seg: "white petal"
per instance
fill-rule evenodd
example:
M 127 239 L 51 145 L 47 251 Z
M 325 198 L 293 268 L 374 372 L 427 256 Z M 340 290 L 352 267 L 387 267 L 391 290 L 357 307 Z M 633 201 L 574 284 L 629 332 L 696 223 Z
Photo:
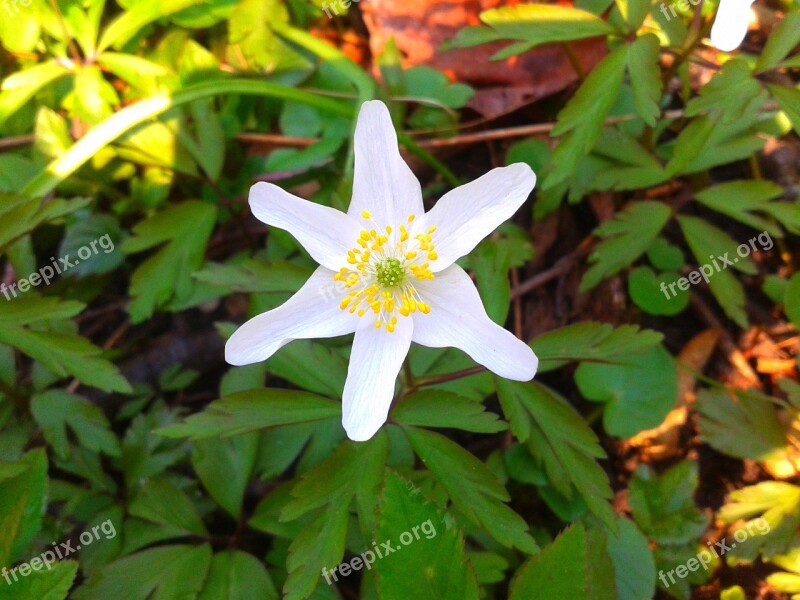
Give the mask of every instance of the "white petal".
M 406 222 L 407 217 L 412 214 L 419 216 L 424 212 L 420 184 L 399 153 L 397 138 L 387 107 L 381 101 L 368 101 L 363 104 L 359 113 L 355 134 L 355 154 L 353 195 L 348 214 L 360 219 L 363 211 L 368 211 L 377 225 L 382 228 L 389 224 L 393 227 Z
M 409 318 L 400 317 L 393 333 L 387 332 L 385 328 L 376 329 L 372 320 L 365 318 L 355 333 L 347 377 L 343 395 L 343 417 L 342 422 L 349 438 L 355 441 L 365 441 L 371 438 L 385 422 L 394 394 L 396 378 L 410 347 L 414 322 Z
M 431 308 L 429 314 L 414 313 L 413 341 L 427 347 L 455 347 L 461 349 L 477 362 L 502 377 L 525 382 L 532 379 L 537 370 L 538 360 L 531 348 L 505 329 L 491 321 L 486 313 L 476 288 L 465 271 L 455 264 L 436 275 L 435 279 L 420 282 L 416 287 L 421 297 Z
M 424 217 L 420 228 L 438 227 L 432 238 L 438 258 L 429 264 L 433 272 L 441 271 L 472 250 L 480 241 L 513 215 L 527 198 L 536 183 L 536 175 L 526 163 L 516 163 L 506 167 L 496 168 L 474 181 L 453 190 L 444 195 Z
M 752 17 L 751 12 L 751 5 L 754 0 L 721 0 L 710 36 L 712 42 L 717 49 L 726 52 L 734 50 L 741 44 L 747 32 L 749 23 Z
M 285 230 L 294 236 L 316 262 L 337 272 L 346 263 L 348 250 L 354 247 L 362 228 L 358 222 L 338 210 L 299 198 L 272 184 L 260 181 L 251 187 L 249 201 L 253 214 L 264 223 Z
M 352 333 L 361 319 L 339 308 L 343 295 L 333 277 L 335 272 L 320 266 L 297 293 L 281 306 L 253 318 L 240 327 L 227 342 L 225 348 L 226 361 L 230 364 L 239 366 L 264 361 L 286 344 L 295 339 L 326 338 Z

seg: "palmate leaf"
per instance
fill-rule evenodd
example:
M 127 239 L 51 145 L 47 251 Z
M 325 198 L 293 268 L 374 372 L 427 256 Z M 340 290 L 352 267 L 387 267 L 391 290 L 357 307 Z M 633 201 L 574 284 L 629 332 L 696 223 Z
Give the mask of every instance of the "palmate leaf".
M 608 363 L 623 363 L 653 348 L 663 339 L 663 334 L 650 330 L 640 330 L 636 325 L 625 325 L 615 328 L 607 323 L 584 322 L 570 325 L 541 334 L 529 343 L 539 358 L 539 373 L 556 369 L 572 361 Z
M 644 122 L 653 127 L 660 112 L 659 103 L 662 91 L 662 82 L 659 76 L 660 46 L 658 38 L 653 34 L 647 34 L 638 38 L 628 46 L 629 51 L 628 60 L 628 70 L 630 78 L 634 104 L 637 112 Z M 651 4 L 638 2 L 639 6 L 645 6 L 644 15 Z M 637 1 L 630 3 L 636 5 Z
M 592 401 L 606 403 L 603 415 L 603 426 L 609 434 L 624 438 L 629 438 L 644 430 L 658 426 L 675 405 L 678 395 L 678 387 L 676 367 L 672 356 L 661 346 L 656 346 L 644 354 L 627 360 L 625 364 L 611 365 L 584 362 L 579 365 L 575 373 L 575 380 L 583 396 Z
M 729 500 L 718 512 L 717 517 L 724 522 L 733 523 L 743 519 L 747 521 L 743 527 L 759 533 L 749 536 L 730 551 L 732 555 L 743 560 L 752 561 L 761 553 L 766 561 L 789 550 L 800 525 L 800 487 L 785 482 L 765 481 L 754 485 L 735 490 L 729 494 Z M 766 524 L 758 520 L 764 519 Z
M 566 400 L 548 388 L 536 383 L 520 383 L 497 379 L 498 398 L 515 436 L 521 442 L 526 443 L 530 451 L 542 464 L 553 487 L 564 497 L 571 498 L 575 488 L 585 502 L 590 511 L 613 528 L 614 513 L 607 501 L 613 496 L 607 476 L 595 460 L 606 456 L 596 436 L 583 419 Z
M 467 519 L 486 530 L 496 540 L 506 546 L 515 547 L 530 554 L 537 550 L 537 544 L 527 532 L 528 526 L 522 518 L 504 503 L 511 499 L 507 491 L 485 464 L 457 444 L 438 434 L 406 425 L 404 429 L 415 452 L 447 491 L 453 504 Z
M 258 434 L 252 433 L 229 438 L 213 438 L 195 441 L 192 446 L 192 464 L 204 486 L 214 500 L 236 519 L 240 518 L 245 489 L 251 477 L 258 449 L 259 439 Z
M 387 470 L 385 484 L 380 501 L 375 539 L 379 543 L 389 541 L 395 552 L 376 561 L 374 568 L 377 572 L 376 583 L 380 600 L 402 600 L 413 597 L 432 598 L 439 600 L 478 600 L 479 594 L 476 578 L 471 566 L 466 560 L 463 535 L 435 504 L 425 499 L 421 491 L 407 480 L 391 470 Z
M 616 215 L 614 219 L 601 224 L 594 232 L 604 239 L 591 254 L 588 260 L 593 264 L 581 280 L 580 291 L 586 291 L 593 288 L 601 281 L 629 265 L 646 252 L 667 222 L 671 214 L 670 208 L 663 203 L 651 201 L 633 203 Z
M 263 564 L 251 554 L 236 550 L 228 550 L 215 554 L 212 558 L 206 582 L 197 600 L 219 600 L 223 598 L 227 600 L 278 600 L 279 596 L 270 576 Z
M 133 299 L 128 308 L 132 322 L 139 323 L 153 315 L 155 310 L 171 300 L 182 301 L 191 294 L 193 287 L 191 275 L 202 263 L 206 245 L 216 221 L 217 211 L 214 205 L 196 201 L 190 201 L 172 206 L 133 227 L 134 237 L 126 240 L 122 249 L 129 254 L 137 253 L 165 243 L 164 247 L 138 267 L 131 278 L 130 292 Z
M 612 600 L 617 599 L 613 565 L 606 551 L 606 541 L 602 532 L 595 529 L 586 530 L 582 522 L 571 526 L 539 554 L 531 558 L 518 570 L 511 584 L 509 600 L 529 600 L 535 598 L 560 598 L 574 600 Z
M 573 97 L 558 115 L 557 124 L 552 133 L 553 136 L 565 135 L 554 151 L 552 160 L 553 170 L 549 172 L 543 184 L 544 189 L 551 188 L 568 178 L 574 171 L 579 159 L 590 152 L 598 138 L 603 127 L 605 119 L 617 98 L 619 88 L 622 83 L 628 59 L 628 46 L 622 45 L 601 61 L 590 73 Z

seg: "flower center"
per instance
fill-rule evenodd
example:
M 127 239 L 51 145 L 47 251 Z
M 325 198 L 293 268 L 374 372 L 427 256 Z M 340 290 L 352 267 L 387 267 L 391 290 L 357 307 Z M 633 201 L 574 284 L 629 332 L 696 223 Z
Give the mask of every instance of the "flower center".
M 376 279 L 379 285 L 383 288 L 393 288 L 401 284 L 406 274 L 406 270 L 401 261 L 395 258 L 388 258 L 376 264 Z
M 435 278 L 428 261 L 438 259 L 431 236 L 437 227 L 430 227 L 426 232 L 411 236 L 406 226 L 414 221 L 415 215 L 408 216 L 407 222 L 394 228 L 388 225 L 381 229 L 375 224 L 369 212 L 365 211 L 360 215 L 371 224 L 372 228 L 362 230 L 354 248 L 348 251 L 347 266 L 341 268 L 334 276 L 334 280 L 343 285 L 346 294 L 339 307 L 361 317 L 369 312 L 376 318 L 375 325 L 377 329 L 383 327 L 390 333 L 394 331 L 399 316 L 406 317 L 417 311 L 427 314 L 431 307 L 423 301 L 415 286 L 416 282 Z

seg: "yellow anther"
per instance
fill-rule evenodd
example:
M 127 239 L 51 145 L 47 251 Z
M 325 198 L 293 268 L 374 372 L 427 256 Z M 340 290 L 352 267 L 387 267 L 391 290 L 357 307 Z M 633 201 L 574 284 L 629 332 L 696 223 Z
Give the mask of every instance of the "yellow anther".
M 391 234 L 392 232 L 392 227 L 388 225 L 386 227 L 386 232 L 387 234 Z
M 413 222 L 415 218 L 415 216 L 416 215 L 413 214 L 409 215 L 408 220 L 409 223 Z
M 362 217 L 366 219 L 371 219 L 371 213 L 368 211 L 364 210 L 361 214 Z
M 437 260 L 438 258 L 438 254 L 434 251 L 429 251 L 427 257 L 430 260 Z

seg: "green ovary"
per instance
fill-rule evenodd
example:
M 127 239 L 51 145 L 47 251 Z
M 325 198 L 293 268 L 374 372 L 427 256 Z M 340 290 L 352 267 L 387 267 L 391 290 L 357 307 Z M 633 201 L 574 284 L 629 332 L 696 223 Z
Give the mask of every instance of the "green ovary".
M 393 258 L 387 258 L 376 265 L 376 278 L 379 285 L 384 289 L 397 287 L 402 283 L 406 275 L 406 271 L 400 260 Z

